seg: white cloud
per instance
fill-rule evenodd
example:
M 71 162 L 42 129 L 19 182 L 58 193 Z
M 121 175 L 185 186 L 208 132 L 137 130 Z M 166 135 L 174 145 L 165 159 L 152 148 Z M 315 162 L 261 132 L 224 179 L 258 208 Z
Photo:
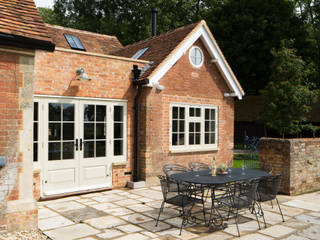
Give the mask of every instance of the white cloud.
M 35 3 L 37 7 L 41 7 L 52 8 L 54 3 L 54 0 L 34 0 Z

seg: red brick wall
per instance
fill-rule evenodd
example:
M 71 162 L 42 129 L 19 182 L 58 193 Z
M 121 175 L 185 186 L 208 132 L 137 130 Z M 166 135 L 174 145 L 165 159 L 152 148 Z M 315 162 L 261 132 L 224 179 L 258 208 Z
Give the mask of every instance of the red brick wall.
M 193 67 L 189 61 L 189 51 L 171 68 L 159 82 L 165 89 L 160 92 L 155 89 L 145 89 L 141 102 L 141 114 L 140 118 L 145 120 L 140 130 L 140 149 L 143 149 L 140 153 L 140 165 L 142 178 L 146 177 L 149 184 L 158 183 L 156 176 L 162 173 L 162 166 L 166 163 L 179 163 L 187 166 L 190 161 L 199 161 L 211 163 L 212 157 L 216 156 L 217 162 L 232 163 L 233 155 L 234 107 L 234 98 L 225 98 L 223 94 L 230 91 L 215 64 L 210 63 L 211 58 L 200 40 L 194 44 L 200 47 L 204 53 L 205 61 L 203 65 L 199 68 Z M 218 106 L 218 116 L 219 120 L 218 125 L 218 151 L 213 151 L 186 153 L 170 153 L 169 149 L 170 115 L 170 103 L 183 103 L 204 104 Z
M 138 64 L 134 62 L 80 54 L 58 51 L 51 53 L 42 51 L 38 51 L 35 58 L 35 81 L 34 94 L 52 95 L 61 96 L 70 96 L 128 100 L 127 108 L 128 114 L 127 118 L 128 124 L 128 150 L 127 155 L 128 161 L 126 166 L 113 166 L 113 187 L 123 187 L 132 175 L 124 175 L 124 172 L 133 171 L 132 167 L 133 125 L 133 100 L 136 94 L 136 89 L 131 83 L 132 76 L 131 71 L 135 63 L 140 67 L 145 64 Z M 92 80 L 88 82 L 81 82 L 77 80 L 76 70 L 80 68 L 84 68 L 86 73 Z

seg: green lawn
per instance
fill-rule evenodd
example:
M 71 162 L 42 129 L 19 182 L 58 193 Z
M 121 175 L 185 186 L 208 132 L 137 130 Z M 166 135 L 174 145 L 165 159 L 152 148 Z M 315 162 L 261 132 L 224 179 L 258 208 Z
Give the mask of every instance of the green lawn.
M 246 159 L 246 162 L 249 168 L 258 168 L 259 164 L 258 155 L 256 154 L 252 155 L 242 154 L 234 154 L 234 158 L 233 165 L 234 168 L 241 168 L 245 161 Z

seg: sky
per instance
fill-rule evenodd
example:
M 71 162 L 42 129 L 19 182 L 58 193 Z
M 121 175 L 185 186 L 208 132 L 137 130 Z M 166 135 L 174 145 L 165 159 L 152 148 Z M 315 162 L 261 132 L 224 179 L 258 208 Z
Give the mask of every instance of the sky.
M 37 7 L 43 7 L 52 8 L 53 6 L 53 4 L 54 0 L 34 0 L 35 3 Z

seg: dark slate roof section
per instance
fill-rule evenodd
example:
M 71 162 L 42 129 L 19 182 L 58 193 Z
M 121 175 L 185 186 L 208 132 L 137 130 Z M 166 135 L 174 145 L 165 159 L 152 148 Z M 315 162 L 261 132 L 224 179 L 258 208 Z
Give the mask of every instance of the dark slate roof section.
M 184 40 L 187 36 L 200 22 L 197 22 L 171 31 L 148 39 L 129 45 L 128 45 L 121 49 L 117 51 L 110 53 L 113 55 L 130 58 L 139 50 L 145 48 L 150 48 L 139 58 L 142 60 L 152 61 L 153 63 L 148 70 L 141 75 L 140 79 L 147 78 L 166 57 Z
M 26 48 L 37 49 L 41 49 L 53 51 L 54 49 L 54 45 L 51 39 L 48 34 L 47 29 L 33 1 L 34 0 L 0 0 L 0 44 L 15 46 Z
M 101 54 L 108 54 L 111 52 L 119 50 L 123 47 L 119 40 L 114 36 L 105 35 L 86 31 L 63 27 L 55 25 L 46 24 L 49 34 L 56 46 L 57 47 L 68 49 L 72 49 L 69 44 L 64 35 L 65 34 L 72 35 L 78 37 L 86 51 L 89 52 Z

